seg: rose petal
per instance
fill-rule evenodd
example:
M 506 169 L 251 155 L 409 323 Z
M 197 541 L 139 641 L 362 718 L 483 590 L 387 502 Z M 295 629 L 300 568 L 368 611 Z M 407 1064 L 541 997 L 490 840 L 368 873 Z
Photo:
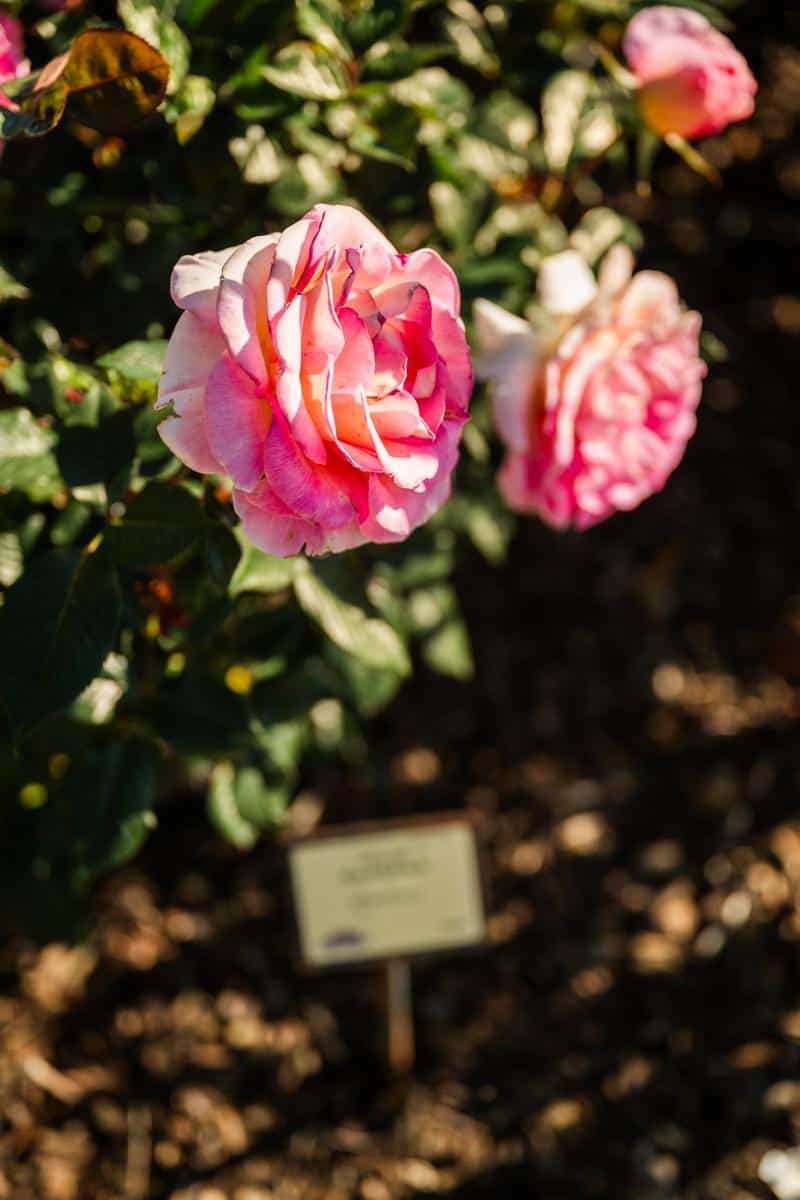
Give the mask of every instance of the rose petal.
M 237 251 L 234 247 L 218 251 L 210 251 L 181 257 L 173 270 L 171 278 L 171 297 L 177 306 L 190 312 L 213 328 L 217 327 L 216 306 L 223 264 Z
M 404 275 L 424 285 L 432 300 L 440 305 L 453 316 L 457 317 L 460 311 L 460 291 L 457 279 L 453 270 L 434 250 L 424 248 L 413 252 L 406 257 L 403 268 Z
M 539 296 L 544 308 L 554 316 L 574 315 L 580 312 L 590 304 L 597 294 L 598 287 L 593 274 L 582 256 L 575 251 L 568 250 L 545 258 L 539 268 L 538 285 Z
M 219 327 L 236 362 L 258 383 L 266 382 L 274 353 L 266 316 L 266 289 L 275 256 L 277 234 L 251 238 L 237 249 L 224 264 L 217 298 L 216 316 Z
M 354 518 L 355 506 L 329 468 L 316 465 L 312 466 L 301 452 L 290 431 L 286 419 L 277 404 L 273 411 L 273 418 L 265 441 L 264 456 L 265 475 L 271 488 L 295 515 L 330 528 L 342 527 Z
M 225 352 L 209 375 L 205 398 L 206 424 L 210 448 L 232 479 L 236 487 L 245 491 L 252 490 L 264 474 L 264 444 L 271 417 L 271 411 L 263 394 L 249 375 Z
M 205 415 L 204 398 L 208 377 L 224 350 L 224 343 L 219 335 L 192 313 L 186 312 L 179 318 L 167 348 L 163 373 L 159 382 L 156 408 L 160 409 L 171 403 L 175 414 L 166 418 L 158 426 L 159 435 L 172 452 L 196 472 L 217 473 L 222 469 L 209 446 Z

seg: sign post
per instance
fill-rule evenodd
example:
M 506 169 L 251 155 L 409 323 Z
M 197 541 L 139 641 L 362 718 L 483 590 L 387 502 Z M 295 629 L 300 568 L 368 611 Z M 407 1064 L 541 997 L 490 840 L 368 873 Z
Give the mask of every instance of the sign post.
M 387 1057 L 390 1073 L 401 1077 L 413 1068 L 415 1050 L 410 959 L 464 949 L 482 944 L 485 934 L 484 892 L 475 829 L 466 817 L 459 813 L 332 828 L 289 843 L 289 865 L 302 960 L 309 971 L 375 962 L 384 964 L 387 1025 Z
M 416 1048 L 413 1015 L 411 964 L 407 959 L 389 959 L 385 965 L 386 983 L 387 1032 L 387 1062 L 390 1074 L 399 1077 L 409 1074 L 414 1065 Z

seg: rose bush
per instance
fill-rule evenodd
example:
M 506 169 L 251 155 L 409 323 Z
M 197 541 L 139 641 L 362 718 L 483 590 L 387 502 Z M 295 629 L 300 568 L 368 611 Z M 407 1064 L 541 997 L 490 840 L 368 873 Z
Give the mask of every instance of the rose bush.
M 447 497 L 472 386 L 469 354 L 459 313 L 460 293 L 454 273 L 433 250 L 400 255 L 367 218 L 350 207 L 320 205 L 282 233 L 252 239 L 236 249 L 181 258 L 172 275 L 172 297 L 184 311 L 168 346 L 157 406 L 172 405 L 173 413 L 158 427 L 163 440 L 191 469 L 231 476 L 234 505 L 247 536 L 262 550 L 286 558 L 305 548 L 311 554 L 345 550 L 364 543 L 400 541 L 441 507 Z
M 747 112 L 754 88 L 725 39 L 706 23 L 723 15 L 701 0 L 702 18 L 629 0 L 542 5 L 464 0 L 103 0 L 30 0 L 9 5 L 0 23 L 0 136 L 7 140 L 0 171 L 0 817 L 0 920 L 70 934 L 96 878 L 136 853 L 162 814 L 188 824 L 201 800 L 217 830 L 242 850 L 279 824 L 302 787 L 326 797 L 373 790 L 382 798 L 393 773 L 378 751 L 370 720 L 394 701 L 413 704 L 416 668 L 466 680 L 475 668 L 455 578 L 475 579 L 475 552 L 498 564 L 512 545 L 515 509 L 581 529 L 661 487 L 690 437 L 703 369 L 698 356 L 699 317 L 681 312 L 674 285 L 656 272 L 630 276 L 630 255 L 644 240 L 630 212 L 648 212 L 647 185 L 660 189 L 657 131 L 694 136 Z M 480 300 L 471 337 L 490 387 L 472 388 L 463 316 Z M 702 171 L 701 151 L 670 137 L 670 151 Z
M 597 284 L 581 257 L 572 250 L 544 260 L 540 274 L 540 300 L 552 323 L 536 333 L 529 324 L 482 299 L 475 303 L 476 334 L 482 350 L 476 365 L 479 374 L 493 383 L 495 421 L 508 452 L 497 480 L 508 504 L 517 511 L 535 513 L 554 526 L 586 529 L 620 510 L 631 510 L 661 488 L 680 461 L 695 427 L 695 414 L 706 369 L 699 355 L 700 315 L 682 310 L 674 282 L 660 272 L 644 271 L 634 275 L 632 253 L 620 245 L 605 257 Z

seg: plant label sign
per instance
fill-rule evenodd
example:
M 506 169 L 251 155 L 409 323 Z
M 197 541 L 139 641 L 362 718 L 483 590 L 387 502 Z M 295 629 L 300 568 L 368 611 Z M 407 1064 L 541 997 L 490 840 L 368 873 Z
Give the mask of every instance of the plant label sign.
M 290 873 L 303 958 L 307 967 L 316 969 L 377 960 L 408 957 L 465 948 L 482 942 L 485 930 L 484 897 L 474 828 L 463 818 L 456 816 L 405 824 L 345 828 L 293 844 L 289 850 Z

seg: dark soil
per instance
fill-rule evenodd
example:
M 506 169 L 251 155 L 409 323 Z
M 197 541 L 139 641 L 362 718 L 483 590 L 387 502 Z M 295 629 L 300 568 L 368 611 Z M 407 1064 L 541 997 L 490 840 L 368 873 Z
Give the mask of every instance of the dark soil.
M 267 844 L 242 857 L 209 833 L 199 804 L 174 805 L 143 857 L 97 892 L 95 932 L 87 946 L 8 946 L 0 967 L 13 984 L 0 1004 L 0 1198 L 11 1200 L 392 1200 L 415 1197 L 636 1200 L 771 1197 L 758 1171 L 765 1153 L 800 1141 L 800 737 L 800 561 L 794 549 L 800 506 L 800 148 L 793 138 L 800 109 L 799 14 L 792 5 L 752 3 L 738 14 L 740 41 L 763 82 L 759 116 L 708 145 L 726 180 L 716 191 L 665 155 L 652 200 L 618 198 L 647 225 L 647 264 L 669 271 L 731 355 L 710 374 L 696 439 L 664 495 L 586 535 L 558 536 L 532 521 L 521 524 L 507 567 L 466 562 L 459 584 L 475 646 L 477 677 L 469 686 L 420 675 L 375 727 L 371 769 L 309 781 L 292 817 L 340 820 L 465 806 L 476 816 L 491 868 L 490 944 L 477 954 L 415 967 L 418 1061 L 409 1083 L 390 1083 L 383 1070 L 380 977 L 373 970 L 303 978 L 295 970 L 281 852 Z

